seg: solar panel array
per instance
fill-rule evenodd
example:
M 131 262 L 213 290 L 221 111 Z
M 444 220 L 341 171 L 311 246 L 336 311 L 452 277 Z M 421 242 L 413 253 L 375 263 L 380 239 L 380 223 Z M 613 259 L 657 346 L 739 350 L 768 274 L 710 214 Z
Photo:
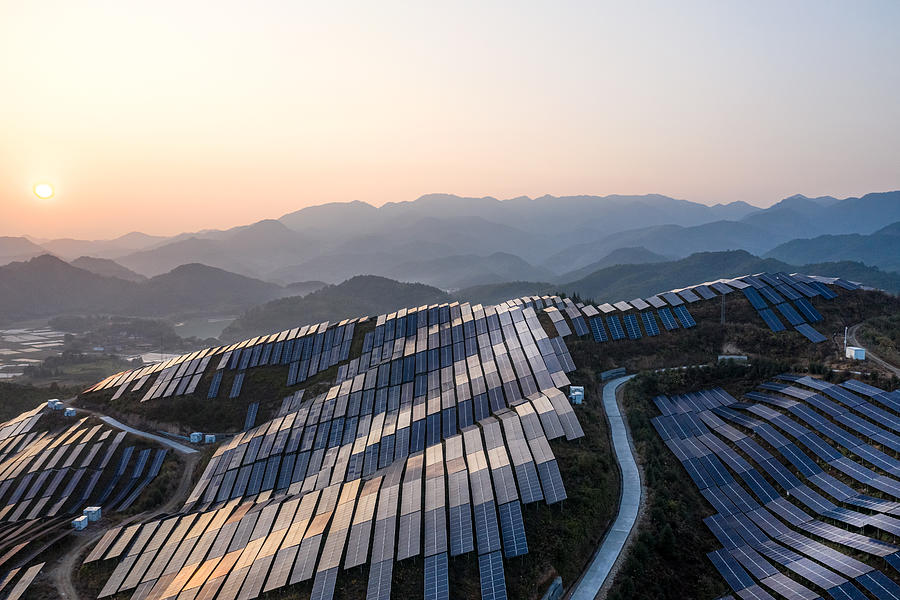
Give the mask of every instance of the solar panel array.
M 810 298 L 819 297 L 829 300 L 838 296 L 819 279 L 801 275 L 773 274 L 764 273 L 756 276 L 746 276 L 735 280 L 740 282 L 742 292 L 772 332 L 786 331 L 787 327 L 782 320 L 783 319 L 798 332 L 812 342 L 819 343 L 827 339 L 810 324 L 824 320 L 822 316 L 810 302 Z M 842 280 L 834 279 L 828 282 L 846 289 L 854 289 L 858 286 Z
M 181 510 L 174 515 L 109 532 L 86 561 L 118 560 L 100 598 L 127 592 L 142 598 L 166 598 L 181 594 L 221 598 L 255 598 L 261 593 L 308 580 L 313 582 L 312 598 L 332 598 L 339 570 L 369 565 L 367 598 L 390 598 L 393 563 L 419 556 L 424 559 L 425 598 L 449 598 L 448 557 L 476 551 L 486 597 L 506 598 L 503 559 L 528 553 L 522 505 L 538 502 L 552 505 L 568 497 L 549 441 L 558 438 L 573 440 L 585 435 L 568 400 L 560 390 L 574 365 L 559 331 L 588 333 L 588 325 L 576 305 L 554 297 L 531 297 L 489 307 L 456 303 L 408 310 L 378 317 L 354 356 L 326 392 L 305 398 L 301 390 L 283 399 L 275 417 L 235 435 L 216 450 Z M 538 309 L 549 315 L 554 337 L 548 335 L 538 317 Z
M 246 599 L 304 581 L 312 581 L 312 598 L 331 599 L 340 570 L 368 565 L 367 598 L 390 598 L 394 562 L 422 556 L 426 598 L 449 598 L 449 557 L 477 552 L 483 597 L 506 598 L 503 559 L 528 553 L 522 504 L 557 503 L 568 497 L 549 440 L 565 437 L 569 441 L 584 435 L 572 408 L 560 390 L 575 367 L 563 337 L 592 335 L 597 342 L 661 334 L 654 310 L 668 331 L 697 325 L 686 305 L 751 288 L 758 296 L 795 302 L 797 315 L 818 314 L 806 298 L 824 294 L 807 284 L 812 295 L 764 292 L 760 288 L 790 285 L 784 280 L 761 275 L 706 284 L 597 307 L 554 296 L 528 296 L 492 306 L 453 303 L 405 309 L 390 314 L 302 327 L 198 352 L 108 378 L 88 390 L 138 394 L 142 401 L 194 393 L 205 374 L 209 376 L 208 398 L 239 397 L 249 371 L 263 365 L 287 365 L 287 385 L 302 387 L 284 398 L 273 418 L 256 425 L 259 404 L 249 404 L 244 430 L 218 447 L 178 514 L 108 531 L 86 561 L 118 561 L 100 596 L 128 593 L 140 598 L 198 597 Z M 116 507 L 128 506 L 165 456 L 126 448 L 115 469 L 113 486 L 102 495 Z M 330 380 L 324 393 L 304 395 L 303 385 L 327 370 Z
M 143 401 L 194 394 L 207 372 L 212 371 L 207 399 L 219 398 L 226 372 L 235 372 L 226 393 L 229 398 L 239 398 L 248 370 L 268 365 L 289 366 L 287 386 L 296 386 L 334 366 L 339 366 L 339 379 L 349 378 L 397 354 L 406 356 L 404 344 L 417 335 L 419 319 L 434 319 L 436 311 L 446 323 L 451 306 L 468 308 L 464 315 L 459 307 L 451 309 L 471 327 L 473 306 L 454 304 L 406 309 L 378 317 L 376 328 L 364 337 L 362 354 L 350 361 L 350 349 L 357 327 L 369 321 L 368 317 L 303 326 L 229 345 L 195 351 L 163 362 L 116 374 L 88 388 L 86 392 L 114 390 L 114 400 L 125 394 L 138 394 Z M 817 296 L 828 300 L 837 296 L 827 285 L 850 290 L 859 286 L 841 279 L 781 273 L 763 273 L 705 283 L 648 297 L 594 307 L 556 296 L 529 296 L 504 302 L 504 306 L 532 308 L 549 316 L 558 337 L 593 335 L 596 341 L 635 339 L 640 330 L 639 324 L 627 333 L 616 313 L 641 312 L 645 335 L 654 336 L 659 330 L 648 308 L 654 308 L 667 331 L 696 325 L 685 305 L 741 290 L 773 331 L 782 331 L 784 326 L 769 306 L 767 299 L 802 334 L 812 340 L 819 338 L 803 326 L 823 319 L 808 300 Z
M 87 506 L 99 506 L 107 513 L 125 510 L 131 507 L 158 474 L 166 457 L 166 451 L 127 445 L 125 433 L 88 417 L 61 422 L 56 420 L 61 414 L 40 406 L 0 425 L 0 597 L 17 598 L 22 595 L 44 564 L 28 564 L 31 560 L 70 532 L 69 521 Z M 18 566 L 4 573 L 4 568 L 14 564 Z
M 839 386 L 804 376 L 782 376 L 779 381 L 767 383 L 746 395 L 747 401 L 741 403 L 720 389 L 653 399 L 662 414 L 652 421 L 662 439 L 679 460 L 716 513 L 703 521 L 723 547 L 707 555 L 737 597 L 819 598 L 823 591 L 832 598 L 900 598 L 900 586 L 876 567 L 899 569 L 900 501 L 900 461 L 895 457 L 900 448 L 900 392 L 890 393 L 854 380 Z

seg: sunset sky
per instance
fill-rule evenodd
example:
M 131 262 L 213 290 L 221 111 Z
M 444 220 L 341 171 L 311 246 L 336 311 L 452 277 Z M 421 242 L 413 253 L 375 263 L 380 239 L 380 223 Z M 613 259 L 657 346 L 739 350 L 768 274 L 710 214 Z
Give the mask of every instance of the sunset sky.
M 624 2 L 406 2 L 188 1 L 0 0 L 0 235 L 103 238 L 136 230 L 161 234 L 243 224 L 323 202 L 361 200 L 375 204 L 413 199 L 431 191 L 480 196 L 659 193 L 707 203 L 741 200 L 764 206 L 792 194 L 848 196 L 900 188 L 900 2 L 751 1 Z M 40 201 L 31 190 L 40 181 L 54 184 L 56 196 Z

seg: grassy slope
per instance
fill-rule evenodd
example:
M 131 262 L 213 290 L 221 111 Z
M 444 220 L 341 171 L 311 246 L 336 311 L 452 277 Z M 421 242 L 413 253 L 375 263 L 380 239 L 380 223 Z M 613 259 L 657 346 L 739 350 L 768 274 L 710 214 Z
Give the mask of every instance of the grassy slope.
M 880 316 L 868 320 L 859 328 L 859 336 L 867 346 L 871 348 L 876 355 L 893 364 L 900 364 L 900 313 L 887 316 Z
M 34 408 L 39 404 L 51 398 L 63 398 L 73 395 L 74 390 L 56 387 L 50 387 L 44 388 L 7 382 L 0 382 L 0 422 L 6 421 L 26 411 Z

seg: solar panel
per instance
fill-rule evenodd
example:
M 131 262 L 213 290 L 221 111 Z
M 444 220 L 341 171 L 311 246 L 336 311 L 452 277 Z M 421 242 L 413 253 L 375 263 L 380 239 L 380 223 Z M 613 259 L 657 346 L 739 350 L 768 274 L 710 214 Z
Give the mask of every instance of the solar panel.
M 249 430 L 254 426 L 259 406 L 259 402 L 254 402 L 249 405 L 244 425 L 244 430 Z
M 500 522 L 504 552 L 504 555 L 508 558 L 519 556 L 527 553 L 528 549 L 521 508 L 521 504 L 517 501 L 504 504 L 499 507 Z
M 767 308 L 767 303 L 756 289 L 752 287 L 745 287 L 742 291 L 755 309 L 760 310 Z
M 700 300 L 700 297 L 691 290 L 690 289 L 686 289 L 679 292 L 678 291 L 678 295 L 685 300 L 690 303 L 696 302 Z
M 607 326 L 609 327 L 610 334 L 613 340 L 620 340 L 625 338 L 625 333 L 621 321 L 617 315 L 610 315 L 606 317 Z
M 674 307 L 673 311 L 680 322 L 682 327 L 686 328 L 690 328 L 696 326 L 696 323 L 692 316 L 684 305 Z
M 628 337 L 633 340 L 640 339 L 642 336 L 640 328 L 637 321 L 636 315 L 632 314 L 626 314 L 623 318 Z
M 501 541 L 494 500 L 478 504 L 474 506 L 474 523 L 477 546 L 479 553 L 492 552 L 501 548 Z
M 765 308 L 758 311 L 760 316 L 773 332 L 779 332 L 785 330 L 785 327 L 775 314 L 769 308 Z
M 671 311 L 668 307 L 658 309 L 658 314 L 666 330 L 669 331 L 674 330 L 679 328 L 679 326 L 675 319 L 675 318 Z
M 660 331 L 654 314 L 650 311 L 640 312 L 646 334 L 651 337 L 659 335 Z
M 589 320 L 591 331 L 593 335 L 594 341 L 599 343 L 608 341 L 608 337 L 602 321 L 602 317 L 594 317 Z
M 446 552 L 426 557 L 425 561 L 424 578 L 424 600 L 449 600 L 449 588 L 448 557 Z
M 796 307 L 804 316 L 809 322 L 818 322 L 823 320 L 822 316 L 814 307 L 808 299 L 804 298 L 800 298 L 795 301 Z
M 390 600 L 391 582 L 393 563 L 393 559 L 389 559 L 370 565 L 366 599 L 369 600 Z
M 818 281 L 812 281 L 809 285 L 826 299 L 828 300 L 836 298 L 837 294 L 831 290 L 824 284 Z
M 812 342 L 817 343 L 823 342 L 827 340 L 827 338 L 808 324 L 802 324 L 796 326 L 796 330 L 799 332 Z
M 716 297 L 716 295 L 710 288 L 705 285 L 700 285 L 693 288 L 693 291 L 698 294 L 705 300 L 712 299 Z
M 544 496 L 547 504 L 551 504 L 559 502 L 567 498 L 567 496 L 556 460 L 554 459 L 537 465 L 544 492 Z
M 759 293 L 766 299 L 773 304 L 778 304 L 782 303 L 786 300 L 772 288 L 767 286 L 763 286 L 758 289 Z
M 802 324 L 805 322 L 803 318 L 791 304 L 786 302 L 776 305 L 776 307 L 789 323 L 794 326 Z
M 223 371 L 216 371 L 213 377 L 207 396 L 208 400 L 217 397 L 219 389 L 223 375 Z
M 482 600 L 506 600 L 507 596 L 504 571 L 501 555 L 499 551 L 492 552 L 480 555 L 478 559 L 481 585 L 481 596 Z
M 239 371 L 235 377 L 229 397 L 231 399 L 236 398 L 240 393 L 245 375 L 244 371 Z

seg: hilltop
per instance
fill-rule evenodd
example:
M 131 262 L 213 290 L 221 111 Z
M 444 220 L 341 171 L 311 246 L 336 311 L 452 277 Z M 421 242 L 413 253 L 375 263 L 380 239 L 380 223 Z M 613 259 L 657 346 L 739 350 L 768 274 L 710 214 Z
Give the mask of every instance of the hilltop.
M 345 318 L 349 315 L 375 315 L 396 310 L 401 307 L 417 306 L 451 301 L 451 297 L 442 290 L 419 283 L 403 283 L 376 276 L 356 276 L 338 285 L 330 285 L 302 297 L 291 297 L 279 299 L 249 310 L 225 329 L 221 337 L 227 340 L 236 340 L 265 333 L 271 333 L 303 325 L 327 321 L 334 322 Z

